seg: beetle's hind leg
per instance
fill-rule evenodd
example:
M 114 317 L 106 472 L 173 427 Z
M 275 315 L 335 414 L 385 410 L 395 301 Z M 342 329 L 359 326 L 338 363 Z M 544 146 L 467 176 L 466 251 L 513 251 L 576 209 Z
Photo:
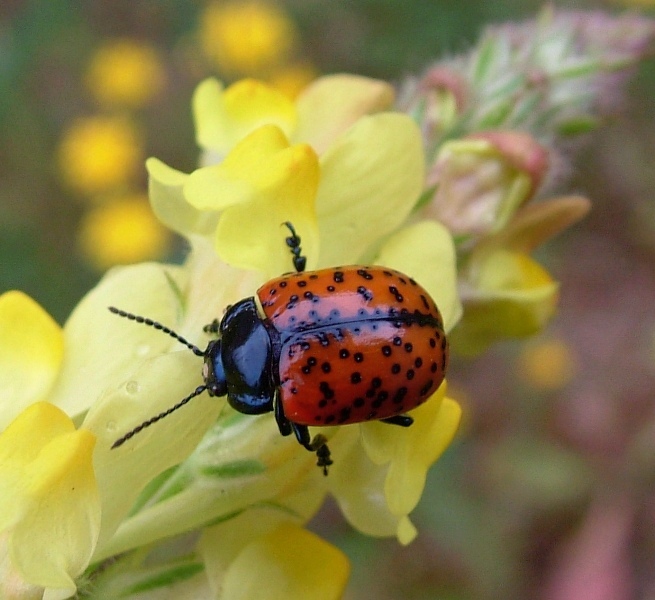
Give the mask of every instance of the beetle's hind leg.
M 306 264 L 306 257 L 301 254 L 301 239 L 291 222 L 286 222 L 282 223 L 288 228 L 291 235 L 285 238 L 286 243 L 292 253 L 294 269 L 299 273 L 304 271 Z
M 325 436 L 321 434 L 316 435 L 310 442 L 309 428 L 305 425 L 301 425 L 290 422 L 291 427 L 298 441 L 302 445 L 308 450 L 316 453 L 317 459 L 317 466 L 322 468 L 324 475 L 328 476 L 328 467 L 333 464 L 330 451 L 327 445 L 327 440 Z
M 413 423 L 413 418 L 407 415 L 396 415 L 389 418 L 381 419 L 381 423 L 382 422 L 403 427 L 410 427 Z

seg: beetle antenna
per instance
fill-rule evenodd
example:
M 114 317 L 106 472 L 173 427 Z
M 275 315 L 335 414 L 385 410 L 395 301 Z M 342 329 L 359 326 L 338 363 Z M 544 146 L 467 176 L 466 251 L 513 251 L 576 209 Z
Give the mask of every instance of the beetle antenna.
M 199 395 L 207 389 L 207 385 L 201 385 L 195 389 L 192 393 L 170 408 L 151 418 L 145 421 L 124 435 L 113 443 L 111 449 L 117 448 L 130 439 L 135 435 L 151 425 L 161 420 L 180 408 L 187 404 L 190 400 Z
M 130 320 L 150 326 L 167 334 L 194 352 L 198 357 L 204 357 L 206 353 L 169 328 L 151 319 L 133 314 L 122 310 L 110 305 L 109 309 L 112 313 Z

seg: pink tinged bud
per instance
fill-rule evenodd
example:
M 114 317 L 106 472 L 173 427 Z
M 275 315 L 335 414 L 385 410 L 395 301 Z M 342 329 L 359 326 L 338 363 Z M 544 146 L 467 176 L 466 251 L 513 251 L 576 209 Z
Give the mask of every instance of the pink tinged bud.
M 444 143 L 428 176 L 427 186 L 435 188 L 434 196 L 426 211 L 428 215 L 441 221 L 456 235 L 469 235 L 477 237 L 498 231 L 504 227 L 519 207 L 529 200 L 538 188 L 548 167 L 548 151 L 527 134 L 521 132 L 498 130 L 478 133 L 462 139 Z
M 469 96 L 468 85 L 464 77 L 456 71 L 444 66 L 436 66 L 431 68 L 419 79 L 412 79 L 405 87 L 398 102 L 398 107 L 403 111 L 412 115 L 420 125 L 425 145 L 428 149 L 432 148 L 446 130 L 452 127 L 465 108 Z

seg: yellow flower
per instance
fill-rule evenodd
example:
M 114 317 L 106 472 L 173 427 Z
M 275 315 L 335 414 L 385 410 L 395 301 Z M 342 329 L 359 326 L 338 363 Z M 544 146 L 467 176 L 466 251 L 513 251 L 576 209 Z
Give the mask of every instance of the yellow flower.
M 294 25 L 285 12 L 272 3 L 255 0 L 250 1 L 213 3 L 209 4 L 201 16 L 200 30 L 199 34 L 202 47 L 206 55 L 215 61 L 220 71 L 228 76 L 249 75 L 260 75 L 286 61 L 297 38 L 297 33 Z
M 86 85 L 98 102 L 103 105 L 136 108 L 142 107 L 162 90 L 165 79 L 164 68 L 156 50 L 148 44 L 130 39 L 118 39 L 104 42 L 95 52 L 88 67 L 85 79 Z
M 83 217 L 80 225 L 78 244 L 84 256 L 99 270 L 104 270 L 110 266 L 160 258 L 165 254 L 170 240 L 167 230 L 157 221 L 145 196 L 133 195 L 108 201 L 87 211 Z
M 86 195 L 95 195 L 124 186 L 134 175 L 142 160 L 142 142 L 139 134 L 131 123 L 121 118 L 96 116 L 78 119 L 71 125 L 62 138 L 58 151 L 58 159 L 61 175 L 65 183 L 72 188 Z
M 503 337 L 525 337 L 535 333 L 541 329 L 554 313 L 557 303 L 559 286 L 541 266 L 530 257 L 530 253 L 539 245 L 584 216 L 589 208 L 589 200 L 579 197 L 564 197 L 527 206 L 520 210 L 504 229 L 477 244 L 460 269 L 459 293 L 464 305 L 464 317 L 452 334 L 451 343 L 462 353 L 473 354 L 481 351 L 491 343 Z
M 12 597 L 16 584 L 48 588 L 50 598 L 67 598 L 75 592 L 76 586 L 74 581 L 87 567 L 97 539 L 100 523 L 100 503 L 92 462 L 95 437 L 88 431 L 81 429 L 76 431 L 72 421 L 58 408 L 44 401 L 29 406 L 0 435 L 0 555 L 5 555 L 1 561 L 3 597 Z
M 216 233 L 216 247 L 224 259 L 243 267 L 256 268 L 270 276 L 285 271 L 288 260 L 272 245 L 259 247 L 260 257 L 253 258 L 252 240 L 283 239 L 285 231 L 271 223 L 292 221 L 301 234 L 311 266 L 355 262 L 362 259 L 375 242 L 401 225 L 410 213 L 421 191 L 423 179 L 423 157 L 419 132 L 411 120 L 403 115 L 390 113 L 362 116 L 385 105 L 391 94 L 385 85 L 360 78 L 341 76 L 317 80 L 298 100 L 296 107 L 279 93 L 257 82 L 247 81 L 234 85 L 223 94 L 218 83 L 210 80 L 200 85 L 195 98 L 199 143 L 224 161 L 202 168 L 187 177 L 152 159 L 147 163 L 151 179 L 151 199 L 155 211 L 163 221 L 184 235 Z M 319 153 L 320 179 L 315 167 L 300 167 L 317 161 L 315 152 Z M 276 152 L 289 157 L 289 163 L 271 159 Z M 275 187 L 278 195 L 261 193 L 264 186 Z M 289 145 L 306 137 L 309 143 Z M 329 241 L 318 250 L 319 239 Z

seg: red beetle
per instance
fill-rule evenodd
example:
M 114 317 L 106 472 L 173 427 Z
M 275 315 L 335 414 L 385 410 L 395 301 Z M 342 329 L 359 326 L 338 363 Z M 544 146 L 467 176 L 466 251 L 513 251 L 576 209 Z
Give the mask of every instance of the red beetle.
M 212 396 L 227 396 L 229 404 L 238 411 L 247 414 L 274 413 L 281 434 L 287 436 L 293 432 L 302 446 L 317 454 L 317 464 L 325 473 L 332 462 L 325 437 L 320 434 L 311 439 L 307 427 L 348 424 L 374 420 L 407 427 L 414 421 L 405 413 L 427 400 L 443 381 L 448 363 L 448 346 L 439 309 L 427 292 L 412 278 L 389 268 L 377 266 L 349 266 L 304 272 L 306 259 L 301 255 L 300 238 L 290 223 L 285 223 L 291 234 L 287 239 L 296 272 L 268 281 L 255 294 L 229 307 L 222 318 L 205 327 L 205 331 L 218 335 L 203 351 L 163 325 L 112 307 L 111 311 L 119 315 L 158 328 L 182 343 L 204 359 L 203 374 L 204 384 L 174 406 L 141 424 L 117 440 L 112 447 L 120 446 L 140 431 L 170 414 L 206 390 Z

